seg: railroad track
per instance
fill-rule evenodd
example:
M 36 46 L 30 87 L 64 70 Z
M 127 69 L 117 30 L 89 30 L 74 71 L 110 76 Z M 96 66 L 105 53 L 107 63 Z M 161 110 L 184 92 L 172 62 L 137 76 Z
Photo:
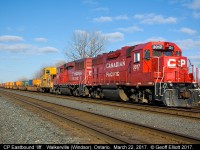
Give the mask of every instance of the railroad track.
M 200 139 L 189 136 L 184 135 L 175 133 L 169 131 L 148 126 L 136 123 L 109 117 L 81 110 L 67 107 L 47 102 L 41 101 L 37 99 L 8 92 L 4 92 L 0 91 L 2 95 L 4 95 L 11 98 L 22 102 L 55 115 L 64 119 L 68 120 L 80 128 L 95 135 L 104 140 L 108 143 L 119 143 L 140 144 L 147 143 L 145 144 L 154 143 L 162 143 L 187 144 L 193 144 L 200 143 Z
M 91 103 L 99 104 L 104 105 L 110 106 L 127 109 L 133 110 L 146 111 L 154 113 L 169 115 L 182 117 L 191 119 L 200 120 L 200 107 L 192 108 L 194 109 L 178 108 L 172 108 L 157 106 L 148 105 L 131 103 L 125 102 L 114 101 L 104 100 L 95 99 L 85 98 L 76 97 L 70 96 L 60 95 L 56 95 L 47 93 L 43 93 L 31 92 L 32 93 L 34 93 L 34 95 L 39 95 L 58 98 L 69 100 L 84 102 Z M 20 91 L 22 92 L 29 93 L 31 91 Z

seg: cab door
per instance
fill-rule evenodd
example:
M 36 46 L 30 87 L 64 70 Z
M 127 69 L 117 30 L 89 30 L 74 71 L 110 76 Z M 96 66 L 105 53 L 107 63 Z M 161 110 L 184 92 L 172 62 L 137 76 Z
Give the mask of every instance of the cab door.
M 143 54 L 144 52 L 143 66 L 143 70 L 144 74 L 146 72 L 151 72 L 151 63 L 150 58 L 151 60 L 150 54 L 150 50 L 146 49 L 147 50 L 144 50 Z
M 136 52 L 135 50 L 132 56 L 132 62 L 133 60 L 132 69 L 132 84 L 137 85 L 141 83 L 141 78 L 142 78 L 141 74 L 142 76 L 141 72 L 142 68 L 141 70 L 142 65 L 141 52 L 141 50 L 137 50 Z

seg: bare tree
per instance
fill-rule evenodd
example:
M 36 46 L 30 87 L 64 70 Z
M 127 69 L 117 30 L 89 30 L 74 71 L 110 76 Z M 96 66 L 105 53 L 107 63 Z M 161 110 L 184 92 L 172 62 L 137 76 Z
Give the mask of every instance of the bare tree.
M 33 78 L 35 79 L 39 79 L 43 74 L 43 68 L 42 66 L 39 70 L 34 73 Z
M 104 37 L 101 33 L 101 32 L 96 31 L 94 32 L 89 32 L 78 30 L 74 32 L 72 39 L 70 43 L 69 49 L 66 52 L 66 54 L 67 58 L 72 60 L 84 58 L 91 57 L 95 56 L 104 50 L 106 41 L 105 35 Z
M 66 62 L 63 60 L 59 60 L 61 61 L 56 62 L 54 66 L 57 67 L 59 67 L 65 64 Z
M 43 71 L 45 71 L 42 69 L 49 67 L 51 67 L 51 65 L 47 64 L 43 65 L 42 65 L 39 70 L 34 73 L 33 78 L 34 79 L 38 79 L 43 75 Z

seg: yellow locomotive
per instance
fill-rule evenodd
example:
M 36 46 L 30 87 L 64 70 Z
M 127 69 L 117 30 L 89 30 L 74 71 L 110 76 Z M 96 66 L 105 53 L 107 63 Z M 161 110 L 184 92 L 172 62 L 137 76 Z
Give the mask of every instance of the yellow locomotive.
M 43 74 L 40 79 L 41 81 L 41 83 L 40 88 L 41 92 L 51 92 L 53 88 L 53 80 L 56 76 L 56 67 L 48 67 L 43 69 Z

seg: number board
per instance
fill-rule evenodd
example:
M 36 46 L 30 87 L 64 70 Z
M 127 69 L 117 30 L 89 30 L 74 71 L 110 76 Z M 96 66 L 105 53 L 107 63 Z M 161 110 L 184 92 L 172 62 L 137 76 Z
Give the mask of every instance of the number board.
M 152 49 L 156 50 L 160 50 L 164 48 L 164 46 L 160 44 L 154 44 L 156 45 L 152 45 Z
M 174 46 L 171 46 L 171 44 L 168 48 L 168 50 L 174 50 Z

